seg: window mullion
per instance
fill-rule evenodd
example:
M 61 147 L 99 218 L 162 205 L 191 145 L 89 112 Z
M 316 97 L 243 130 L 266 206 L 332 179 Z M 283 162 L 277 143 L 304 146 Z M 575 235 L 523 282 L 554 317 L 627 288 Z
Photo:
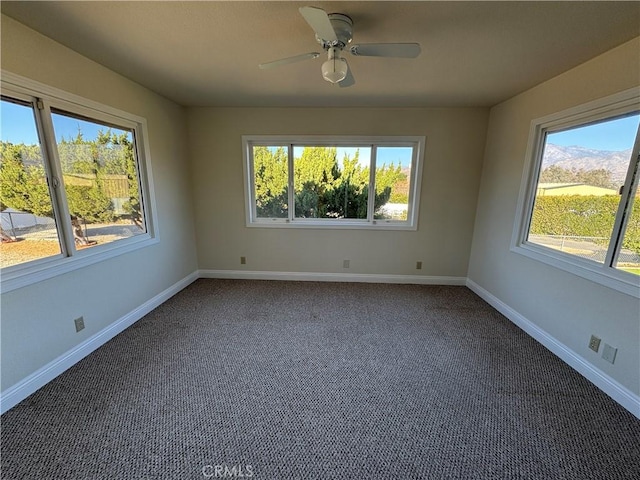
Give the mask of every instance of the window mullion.
M 58 154 L 51 115 L 51 109 L 49 103 L 42 100 L 38 100 L 37 105 L 37 126 L 42 139 L 42 148 L 45 161 L 51 181 L 50 189 L 52 194 L 52 203 L 61 243 L 63 251 L 67 256 L 72 256 L 75 251 L 75 244 L 66 195 L 61 167 Z
M 295 217 L 295 202 L 294 179 L 294 148 L 293 144 L 287 144 L 288 152 L 288 196 L 287 194 L 288 202 L 288 217 L 287 221 L 292 222 Z
M 373 144 L 372 143 L 371 147 L 370 170 L 368 204 L 367 211 L 367 221 L 371 223 L 375 221 L 374 217 L 375 201 L 375 194 L 376 190 L 375 179 L 376 168 L 377 154 L 377 145 Z

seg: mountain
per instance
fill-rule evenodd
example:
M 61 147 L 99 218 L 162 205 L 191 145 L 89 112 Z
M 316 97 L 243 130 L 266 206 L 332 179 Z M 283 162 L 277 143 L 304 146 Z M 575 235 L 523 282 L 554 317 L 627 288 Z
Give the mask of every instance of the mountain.
M 562 146 L 551 144 L 546 144 L 542 165 L 543 170 L 548 167 L 554 165 L 563 169 L 576 171 L 580 170 L 584 171 L 604 169 L 611 172 L 611 179 L 616 183 L 623 184 L 626 176 L 632 151 L 632 149 L 620 151 L 610 151 L 591 149 L 578 146 Z

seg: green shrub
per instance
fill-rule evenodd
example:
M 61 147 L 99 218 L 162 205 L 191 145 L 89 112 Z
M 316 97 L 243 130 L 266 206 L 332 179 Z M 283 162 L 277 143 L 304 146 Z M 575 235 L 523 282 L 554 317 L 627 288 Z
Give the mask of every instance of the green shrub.
M 608 244 L 612 233 L 620 197 L 615 195 L 599 196 L 570 195 L 566 196 L 543 196 L 536 198 L 529 233 L 543 235 L 557 235 L 583 237 L 605 237 L 600 243 Z M 640 200 L 636 199 L 627 226 L 623 246 L 640 254 Z

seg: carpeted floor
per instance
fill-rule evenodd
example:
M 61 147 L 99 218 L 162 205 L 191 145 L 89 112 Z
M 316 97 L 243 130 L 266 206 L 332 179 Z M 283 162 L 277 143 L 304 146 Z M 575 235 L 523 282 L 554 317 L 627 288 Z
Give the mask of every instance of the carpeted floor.
M 199 280 L 20 404 L 2 416 L 2 479 L 199 479 L 208 478 L 305 479 L 637 479 L 640 468 L 640 422 L 464 287 L 331 283 Z

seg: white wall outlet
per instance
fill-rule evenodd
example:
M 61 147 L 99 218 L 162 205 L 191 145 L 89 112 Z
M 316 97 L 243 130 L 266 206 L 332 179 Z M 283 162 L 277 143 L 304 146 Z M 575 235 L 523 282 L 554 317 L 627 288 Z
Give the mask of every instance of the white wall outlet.
M 350 268 L 350 260 L 346 259 L 344 260 L 343 261 L 343 268 Z
M 602 358 L 612 364 L 614 363 L 617 352 L 617 348 L 615 348 L 605 343 L 604 346 L 602 354 Z
M 74 320 L 76 332 L 79 332 L 85 328 L 84 321 L 83 317 L 81 316 Z
M 589 347 L 592 351 L 598 352 L 601 341 L 602 340 L 594 335 L 591 335 L 591 337 L 589 343 Z

